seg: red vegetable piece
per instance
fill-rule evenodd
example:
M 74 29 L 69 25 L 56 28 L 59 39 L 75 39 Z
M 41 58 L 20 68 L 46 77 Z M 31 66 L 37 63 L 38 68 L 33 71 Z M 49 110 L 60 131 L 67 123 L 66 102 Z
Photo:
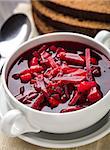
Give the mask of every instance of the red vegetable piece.
M 53 94 L 52 97 L 58 100 L 60 100 L 60 95 L 58 94 Z
M 70 95 L 69 97 L 69 93 L 67 85 L 64 85 L 64 92 L 66 96 L 67 99 L 69 99 Z
M 84 80 L 86 77 L 84 76 L 77 76 L 67 77 L 61 76 L 63 77 L 56 77 L 51 80 L 55 81 L 59 81 L 59 80 L 63 83 L 65 84 L 70 83 L 77 84 Z
M 31 101 L 29 100 L 27 95 L 25 96 L 24 96 L 20 98 L 18 98 L 18 102 L 19 101 L 24 104 L 31 104 Z
M 71 62 L 71 64 L 74 64 L 83 66 L 84 64 L 84 59 L 81 58 L 80 55 L 72 53 L 68 53 L 62 52 L 58 54 L 58 58 L 59 56 L 61 60 L 63 60 Z
M 98 63 L 96 59 L 97 58 L 91 58 L 90 61 L 92 64 L 97 65 Z
M 96 77 L 100 77 L 101 75 L 101 68 L 98 66 L 92 66 L 91 69 L 92 74 Z
M 44 98 L 43 94 L 39 94 L 36 100 L 32 105 L 31 108 L 38 110 L 40 109 L 40 105 L 43 103 L 44 99 Z
M 41 53 L 41 58 L 44 59 L 48 58 L 50 55 L 48 52 L 45 51 Z
M 57 48 L 53 45 L 52 46 L 51 45 L 49 49 L 54 52 L 56 52 Z
M 41 88 L 39 84 L 36 82 L 34 85 L 34 87 L 37 92 L 41 92 Z
M 60 103 L 65 103 L 68 99 L 66 95 L 64 95 L 66 94 L 62 95 L 60 101 L 62 102 Z
M 65 66 L 66 67 L 61 67 L 61 69 L 65 75 L 66 74 L 71 73 L 76 71 L 78 69 L 76 68 L 72 68 Z
M 65 52 L 66 53 L 65 49 L 61 47 L 58 47 L 56 51 L 57 51 L 58 54 L 62 52 Z
M 61 53 L 57 54 L 57 58 L 58 57 L 62 60 L 66 60 L 65 55 L 66 57 L 66 52 L 59 52 Z
M 35 79 L 31 79 L 30 84 L 32 84 L 36 83 L 36 80 Z
M 55 68 L 59 66 L 57 64 L 52 57 L 51 56 L 47 58 L 48 62 L 50 66 L 50 67 Z
M 35 92 L 34 93 L 30 93 L 27 98 L 29 99 L 27 100 L 31 100 L 31 101 L 36 98 L 38 94 Z
M 27 99 L 27 95 L 25 96 L 24 96 L 20 98 L 18 98 L 18 102 L 19 100 L 22 104 L 23 102 L 23 101 Z
M 37 57 L 33 57 L 30 62 L 29 65 L 31 66 L 38 65 L 38 58 Z
M 78 75 L 78 76 L 86 76 L 87 75 L 87 72 L 84 69 L 76 69 L 76 70 L 75 69 L 71 69 L 69 70 L 67 69 L 67 72 L 70 72 L 71 73 L 65 74 L 64 76 L 77 76 Z M 72 70 L 73 70 L 73 73 Z M 74 71 L 75 70 L 75 71 Z
M 20 75 L 21 74 L 16 73 L 18 74 L 13 74 L 12 77 L 13 78 L 16 80 L 19 79 Z
M 86 64 L 87 73 L 88 71 L 89 73 L 91 69 L 90 64 L 90 49 L 88 48 L 86 48 L 85 51 Z
M 85 49 L 85 53 L 86 57 L 85 55 L 86 60 L 86 64 L 87 74 L 87 79 L 88 81 L 92 81 L 93 79 L 91 71 L 90 60 L 90 49 L 88 48 Z
M 83 69 L 77 69 L 76 71 L 71 74 L 74 75 L 79 75 L 86 76 L 87 72 Z
M 31 101 L 26 99 L 23 101 L 23 104 L 31 104 Z
M 54 77 L 59 73 L 60 69 L 60 67 L 56 67 L 58 68 L 55 68 L 46 72 L 44 75 L 45 76 L 49 78 Z
M 38 58 L 39 56 L 38 51 L 34 51 L 32 54 L 33 56 Z
M 43 52 L 44 51 L 46 51 L 47 47 L 47 45 L 43 45 L 38 51 L 39 54 Z
M 82 105 L 86 106 L 87 105 L 88 106 L 90 102 L 88 104 L 87 97 L 87 92 L 83 92 L 85 93 L 81 93 L 81 95 L 78 100 L 77 104 L 81 105 L 82 107 Z
M 20 78 L 22 83 L 26 83 L 30 81 L 32 77 L 30 73 L 28 73 L 20 75 Z
M 49 95 L 46 88 L 45 84 L 43 80 L 39 81 L 41 83 L 39 83 L 42 91 L 45 96 L 46 97 L 50 96 Z
M 55 89 L 55 91 L 61 95 L 64 93 L 63 90 L 63 88 L 59 86 L 58 85 Z
M 57 107 L 59 104 L 60 103 L 59 100 L 55 99 L 54 97 L 50 97 L 48 100 L 51 108 Z
M 46 86 L 44 82 L 43 75 L 41 74 L 42 75 L 38 75 L 38 77 L 36 77 L 36 86 L 35 90 L 36 88 L 39 89 L 40 88 L 42 92 L 45 96 L 46 97 L 48 97 L 49 96 L 47 91 Z
M 55 82 L 57 83 L 50 82 L 47 87 L 50 88 L 56 89 L 57 87 L 61 85 L 61 82 Z
M 96 65 L 98 64 L 97 59 L 93 57 L 90 58 L 90 63 Z M 86 59 L 84 58 L 86 57 L 81 55 L 80 57 L 85 61 Z
M 47 90 L 49 95 L 51 95 L 55 93 L 53 88 L 48 88 L 48 90 Z
M 82 109 L 84 107 L 78 106 L 70 106 L 64 109 L 62 109 L 60 113 L 63 113 L 70 112 Z
M 96 86 L 96 82 L 94 81 L 84 81 L 82 82 L 77 86 L 78 92 L 82 92 L 89 91 L 92 87 Z
M 91 88 L 91 89 L 87 97 L 89 101 L 93 103 L 101 99 L 102 98 L 102 94 L 100 90 L 96 87 L 95 87 Z
M 27 95 L 22 101 L 23 104 L 31 104 L 31 101 L 27 99 Z
M 51 95 L 52 94 L 58 93 L 60 96 L 63 92 L 63 88 L 59 85 L 61 85 L 61 82 L 59 81 L 55 83 L 50 82 L 47 86 L 48 93 Z
M 44 77 L 44 82 L 47 84 L 49 84 L 50 80 L 48 78 Z
M 29 73 L 31 73 L 30 69 L 27 69 L 22 71 L 21 70 L 20 75 L 21 75 Z
M 22 94 L 23 95 L 25 91 L 25 87 L 23 86 L 21 87 L 20 88 L 20 94 Z
M 73 98 L 71 99 L 68 105 L 70 106 L 75 105 L 79 98 L 80 98 L 81 94 L 77 91 L 75 91 L 74 94 Z
M 42 65 L 44 69 L 46 69 L 50 67 L 47 59 L 42 60 L 40 61 L 40 65 Z
M 31 73 L 38 72 L 38 73 L 42 71 L 43 71 L 43 67 L 39 65 L 34 65 L 36 66 L 31 66 L 30 69 Z

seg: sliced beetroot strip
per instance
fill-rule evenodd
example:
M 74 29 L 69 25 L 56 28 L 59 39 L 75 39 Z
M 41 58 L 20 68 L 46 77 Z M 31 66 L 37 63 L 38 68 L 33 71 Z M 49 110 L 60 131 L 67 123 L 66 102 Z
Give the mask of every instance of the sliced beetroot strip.
M 49 65 L 53 68 L 59 67 L 58 66 L 54 59 L 50 56 L 50 57 L 47 58 Z
M 38 65 L 33 65 L 35 66 L 31 66 L 30 69 L 31 73 L 35 73 L 34 72 L 38 73 L 44 70 L 42 66 Z
M 36 84 L 38 88 L 40 88 L 45 97 L 48 97 L 49 96 L 47 90 L 44 80 L 43 75 L 39 75 L 36 79 Z
M 51 80 L 56 81 L 60 81 L 58 80 L 63 81 L 61 82 L 65 84 L 70 83 L 77 84 L 84 80 L 85 80 L 86 77 L 84 76 L 76 76 L 70 77 L 66 77 L 62 76 L 64 77 L 56 77 Z
M 88 98 L 89 101 L 93 103 L 101 99 L 103 95 L 102 94 L 100 90 L 96 87 L 92 87 L 89 93 L 87 98 Z
M 43 102 L 44 101 L 44 97 L 43 94 L 39 94 L 35 101 L 32 105 L 31 108 L 39 110 L 40 106 Z
M 71 62 L 71 64 L 82 65 L 83 67 L 84 63 L 84 59 L 81 58 L 78 54 L 70 53 L 69 53 L 62 52 L 58 54 L 58 58 L 59 56 L 61 60 L 63 60 Z
M 46 50 L 48 47 L 47 45 L 43 45 L 38 51 L 39 54 Z
M 23 83 L 27 83 L 32 79 L 32 75 L 29 73 L 24 74 L 20 75 L 21 82 Z
M 88 48 L 86 48 L 85 51 L 86 62 L 86 66 L 87 72 L 90 72 L 91 71 L 90 62 L 90 49 Z
M 72 112 L 73 111 L 79 110 L 85 107 L 79 106 L 70 106 L 66 108 L 61 110 L 60 113 Z
M 71 106 L 75 105 L 78 100 L 81 96 L 81 94 L 77 91 L 75 91 L 75 93 L 73 97 L 70 101 L 68 105 Z
M 98 63 L 96 59 L 97 58 L 91 57 L 90 60 L 91 64 L 97 65 Z M 86 60 L 85 56 L 81 55 L 80 56 L 83 60 L 84 58 L 84 62 Z
M 65 67 L 61 67 L 62 72 L 65 74 L 72 73 L 76 71 L 77 69 L 78 68 L 73 68 L 66 66 Z
M 43 80 L 41 80 L 40 83 L 41 90 L 45 96 L 46 97 L 50 96 L 48 94 L 48 92 L 46 88 L 45 84 Z
M 89 91 L 91 88 L 96 86 L 97 85 L 95 81 L 84 81 L 80 83 L 77 87 L 78 92 L 82 92 Z
M 64 91 L 67 99 L 69 99 L 70 95 L 69 97 L 69 93 L 67 85 L 64 85 Z
M 93 81 L 92 72 L 91 72 L 90 59 L 90 49 L 88 48 L 86 48 L 85 51 L 86 64 L 87 74 L 87 80 L 92 81 Z
M 49 47 L 50 50 L 54 52 L 56 52 L 57 49 L 58 48 L 53 45 Z
M 56 51 L 57 51 L 57 53 L 65 52 L 66 53 L 65 49 L 61 47 L 58 47 Z
M 27 98 L 27 95 L 24 96 L 20 98 L 16 98 L 19 99 L 17 100 L 23 103 L 23 100 Z M 15 97 L 19 96 L 20 95 L 16 95 Z
M 54 82 L 56 83 L 50 82 L 47 86 L 47 88 L 52 88 L 56 89 L 57 87 L 61 85 L 61 82 Z
M 13 79 L 18 80 L 20 76 L 20 74 L 16 73 L 18 74 L 13 74 L 12 77 Z
M 26 69 L 22 71 L 21 71 L 19 75 L 22 75 L 27 73 L 31 73 L 30 69 Z
M 41 58 L 44 59 L 48 58 L 50 55 L 48 52 L 44 51 L 41 53 Z
M 86 76 L 87 75 L 87 71 L 86 71 L 83 69 L 75 69 L 77 70 L 72 72 L 71 70 L 70 73 L 63 75 L 66 76 L 78 76 L 76 75 L 81 76 Z
M 51 108 L 57 107 L 59 104 L 60 103 L 59 100 L 55 99 L 54 97 L 50 97 L 48 100 Z
M 29 65 L 30 66 L 38 65 L 38 58 L 36 57 L 34 57 L 30 60 Z
M 38 94 L 36 93 L 32 93 L 32 94 L 28 96 L 28 100 L 32 100 L 31 101 L 36 98 Z
M 60 67 L 57 67 L 53 69 L 46 72 L 44 75 L 45 76 L 49 78 L 55 77 L 60 71 Z

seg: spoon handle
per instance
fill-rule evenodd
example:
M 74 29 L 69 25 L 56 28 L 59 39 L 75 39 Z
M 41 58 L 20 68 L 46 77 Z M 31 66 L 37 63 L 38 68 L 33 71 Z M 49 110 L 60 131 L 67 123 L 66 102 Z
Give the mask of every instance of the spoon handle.
M 0 60 L 0 75 L 2 73 L 2 69 L 5 62 L 5 60 L 6 58 L 1 57 Z

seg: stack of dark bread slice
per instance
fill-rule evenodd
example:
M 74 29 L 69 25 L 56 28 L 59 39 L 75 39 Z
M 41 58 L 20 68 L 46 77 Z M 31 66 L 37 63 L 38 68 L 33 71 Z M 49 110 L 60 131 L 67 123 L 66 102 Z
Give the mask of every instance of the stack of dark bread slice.
M 93 37 L 101 30 L 106 30 L 110 31 L 110 0 L 40 0 L 33 0 L 31 1 L 32 5 L 32 8 L 33 16 L 35 23 L 36 26 L 40 34 L 43 34 L 51 32 L 62 31 L 68 31 L 80 33 L 88 35 Z

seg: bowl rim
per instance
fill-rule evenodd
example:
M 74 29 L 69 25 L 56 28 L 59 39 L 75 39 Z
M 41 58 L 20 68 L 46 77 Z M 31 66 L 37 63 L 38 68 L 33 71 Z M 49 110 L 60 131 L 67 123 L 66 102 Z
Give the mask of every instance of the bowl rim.
M 65 35 L 69 36 L 70 35 L 74 36 L 81 37 L 84 39 L 88 40 L 100 46 L 105 50 L 110 53 L 109 49 L 104 45 L 101 43 L 97 41 L 93 38 L 86 35 L 80 34 L 80 33 L 64 32 L 57 32 L 53 33 L 49 33 L 42 35 L 40 35 L 31 39 L 30 39 L 19 46 L 16 50 L 10 57 L 6 59 L 5 65 L 4 65 L 1 78 L 2 78 L 2 84 L 4 88 L 5 91 L 11 99 L 11 101 L 13 100 L 16 104 L 17 105 L 18 105 L 27 111 L 28 110 L 34 113 L 38 113 L 44 115 L 60 116 L 64 115 L 67 116 L 67 115 L 81 113 L 85 111 L 94 109 L 94 107 L 95 107 L 100 103 L 110 94 L 110 90 L 98 101 L 91 105 L 82 109 L 75 111 L 63 113 L 55 112 L 56 113 L 42 111 L 36 110 L 23 104 L 16 99 L 11 92 L 8 87 L 6 81 L 5 77 L 5 73 L 8 63 L 12 56 L 14 56 L 14 54 L 22 48 L 22 47 L 35 41 L 38 39 L 43 38 L 48 38 L 48 36 Z M 33 47 L 35 47 L 34 45 Z M 42 43 L 43 45 L 43 42 Z

